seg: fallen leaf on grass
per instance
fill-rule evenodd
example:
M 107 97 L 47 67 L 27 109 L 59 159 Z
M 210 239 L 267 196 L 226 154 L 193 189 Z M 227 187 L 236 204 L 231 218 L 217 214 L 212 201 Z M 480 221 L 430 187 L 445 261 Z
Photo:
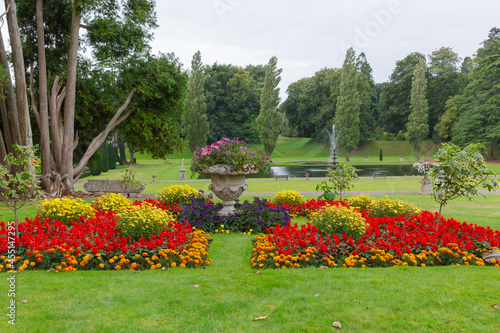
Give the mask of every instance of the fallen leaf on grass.
M 321 294 L 316 294 L 315 297 L 317 297 Z
M 266 319 L 270 319 L 269 318 L 268 316 L 264 316 L 262 317 L 258 317 L 253 319 L 253 321 L 257 321 Z
M 256 274 L 262 274 L 264 272 L 260 271 L 257 271 Z
M 20 302 L 25 304 L 29 302 L 26 300 L 23 300 Z
M 318 268 L 322 269 L 326 269 L 329 267 L 327 266 L 321 266 Z
M 499 309 L 500 308 L 498 304 L 492 304 L 491 306 L 497 309 Z
M 332 323 L 332 326 L 337 328 L 341 329 L 342 327 L 341 323 L 338 321 L 336 321 Z
M 200 285 L 196 284 L 192 287 L 197 288 L 199 288 L 199 286 Z
M 441 307 L 443 307 L 443 304 L 442 303 L 438 301 L 438 302 Z
M 51 269 L 47 270 L 47 274 L 48 273 L 52 271 L 55 271 L 55 269 L 53 268 L 49 268 Z

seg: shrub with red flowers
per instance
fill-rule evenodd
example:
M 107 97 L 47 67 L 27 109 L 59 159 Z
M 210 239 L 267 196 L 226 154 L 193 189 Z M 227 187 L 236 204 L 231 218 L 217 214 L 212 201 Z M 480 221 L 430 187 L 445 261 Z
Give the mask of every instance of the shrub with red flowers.
M 500 247 L 500 231 L 485 227 L 458 222 L 453 219 L 442 219 L 440 230 L 436 232 L 436 223 L 437 213 L 425 211 L 408 218 L 398 217 L 371 218 L 366 212 L 362 212 L 367 219 L 365 236 L 356 241 L 346 235 L 324 234 L 309 223 L 300 227 L 296 225 L 284 228 L 279 226 L 267 230 L 267 234 L 257 235 L 254 245 L 252 265 L 259 268 L 272 267 L 290 268 L 307 266 L 354 267 L 415 266 L 448 265 L 486 265 L 480 255 L 488 249 Z
M 172 267 L 203 267 L 210 263 L 207 251 L 209 236 L 200 230 L 193 230 L 189 224 L 183 223 L 175 223 L 171 228 L 167 228 L 157 234 L 135 241 L 131 238 L 123 237 L 117 227 L 118 215 L 114 212 L 97 211 L 94 217 L 71 222 L 69 226 L 63 223 L 49 219 L 42 220 L 38 217 L 29 219 L 19 225 L 19 232 L 20 236 L 16 241 L 16 248 L 15 269 L 21 271 L 27 269 L 48 269 L 70 271 L 78 269 L 128 269 L 132 270 L 157 269 Z M 0 265 L 0 271 L 12 269 L 5 256 L 7 249 L 7 229 L 4 222 L 0 222 L 0 259 L 4 261 L 4 265 Z
M 275 208 L 280 205 L 284 207 L 287 211 L 291 217 L 306 216 L 310 216 L 310 214 L 328 205 L 332 205 L 339 206 L 337 205 L 347 206 L 347 200 L 331 200 L 327 201 L 322 199 L 309 199 L 303 204 L 296 205 L 285 202 L 286 203 L 281 203 L 273 204 L 271 200 L 268 201 L 268 205 L 273 208 Z

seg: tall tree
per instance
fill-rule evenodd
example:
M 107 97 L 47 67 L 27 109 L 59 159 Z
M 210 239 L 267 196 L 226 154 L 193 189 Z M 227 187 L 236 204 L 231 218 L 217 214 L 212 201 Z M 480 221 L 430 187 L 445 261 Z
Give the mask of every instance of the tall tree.
M 194 55 L 191 64 L 191 69 L 188 84 L 188 90 L 185 102 L 185 109 L 182 120 L 183 128 L 183 133 L 187 140 L 191 151 L 193 151 L 198 147 L 206 146 L 207 140 L 207 135 L 209 131 L 209 125 L 206 110 L 207 107 L 205 102 L 204 87 L 205 78 L 202 66 L 201 57 L 201 52 L 197 51 Z
M 429 128 L 431 133 L 440 118 L 445 112 L 446 108 L 445 104 L 447 100 L 454 95 L 462 93 L 464 87 L 463 82 L 466 75 L 459 72 L 459 65 L 460 59 L 457 53 L 454 52 L 452 48 L 446 47 L 442 47 L 434 51 L 429 56 L 429 65 L 428 69 L 430 74 L 428 81 L 427 97 L 429 108 L 428 115 Z
M 453 129 L 454 134 L 453 140 L 463 145 L 480 142 L 489 148 L 489 158 L 494 159 L 496 150 L 500 145 L 500 28 L 492 28 L 489 33 L 488 38 L 478 50 L 474 59 L 474 65 L 469 76 L 470 81 L 465 89 L 461 99 L 463 102 L 459 112 L 461 114 L 460 119 Z
M 380 98 L 381 102 L 381 115 L 383 126 L 387 131 L 395 134 L 402 130 L 404 132 L 410 111 L 411 90 L 413 79 L 413 74 L 415 67 L 419 64 L 421 60 L 425 60 L 425 56 L 420 53 L 412 53 L 396 63 L 396 67 L 390 77 L 390 81 L 382 86 L 382 90 Z
M 36 24 L 26 25 L 19 29 L 14 0 L 6 0 L 8 24 L 13 58 L 13 68 L 15 75 L 16 96 L 18 100 L 17 111 L 13 109 L 10 102 L 2 112 L 3 124 L 8 123 L 7 119 L 18 119 L 19 125 L 14 127 L 14 134 L 30 145 L 30 127 L 26 125 L 27 108 L 24 58 L 21 40 L 32 45 L 38 45 L 35 52 L 31 52 L 28 56 L 31 72 L 30 92 L 37 92 L 31 95 L 31 104 L 44 137 L 41 139 L 42 164 L 44 171 L 44 183 L 47 183 L 47 170 L 52 170 L 49 192 L 55 186 L 61 185 L 63 194 L 73 192 L 73 184 L 81 175 L 90 157 L 104 141 L 111 130 L 130 116 L 132 112 L 124 112 L 136 91 L 133 87 L 121 97 L 122 103 L 106 127 L 102 125 L 102 132 L 91 142 L 81 160 L 75 162 L 73 153 L 79 137 L 75 134 L 75 113 L 77 94 L 78 56 L 78 48 L 81 41 L 80 28 L 85 28 L 88 32 L 84 36 L 101 64 L 114 67 L 130 54 L 138 54 L 148 49 L 147 43 L 152 37 L 150 29 L 156 27 L 156 17 L 154 11 L 154 0 L 132 0 L 110 1 L 100 0 L 91 2 L 50 0 L 45 1 L 37 0 L 36 11 L 20 11 L 29 16 L 23 17 L 24 22 L 30 22 L 29 14 L 34 18 L 30 20 Z M 67 54 L 57 59 L 67 60 L 67 66 L 59 66 L 52 77 L 46 76 L 52 69 L 47 66 L 56 62 L 47 60 L 43 50 L 51 50 L 55 48 Z M 53 5 L 63 9 L 62 13 L 69 13 L 70 20 L 50 20 L 51 16 L 42 14 L 55 12 Z M 0 42 L 0 59 L 4 68 L 9 68 L 6 62 L 5 49 Z M 29 0 L 18 2 L 23 9 L 30 9 Z M 6 84 L 6 98 L 10 101 L 8 87 L 14 85 L 9 77 L 10 83 Z M 34 84 L 34 68 L 39 69 L 36 78 L 38 85 Z M 47 145 L 50 145 L 51 157 L 47 156 Z M 61 32 L 67 37 L 52 37 Z M 45 105 L 45 95 L 47 95 L 48 109 Z M 57 40 L 70 41 L 57 44 Z M 50 140 L 47 140 L 46 133 L 50 133 Z M 65 21 L 67 26 L 60 30 Z M 59 28 L 51 29 L 56 23 Z M 49 129 L 47 129 L 47 119 L 49 119 Z M 8 135 L 11 142 L 12 131 Z M 48 42 L 44 48 L 44 40 Z M 41 17 L 44 22 L 40 25 Z M 63 15 L 55 16 L 68 17 Z
M 428 103 L 426 97 L 427 81 L 425 77 L 426 67 L 425 63 L 422 59 L 419 64 L 415 69 L 413 77 L 413 81 L 411 93 L 411 102 L 410 106 L 411 110 L 408 120 L 407 127 L 408 132 L 407 139 L 413 147 L 417 154 L 417 160 L 419 160 L 422 141 L 427 137 L 429 130 L 428 121 Z
M 281 75 L 282 69 L 277 69 L 277 59 L 274 55 L 270 59 L 266 69 L 263 88 L 261 93 L 260 104 L 260 113 L 256 120 L 260 136 L 261 141 L 264 147 L 265 154 L 270 157 L 275 148 L 279 133 L 279 126 L 281 122 L 281 115 L 278 111 L 278 106 L 280 101 L 278 85 L 281 79 L 280 73 Z
M 360 130 L 359 126 L 360 122 L 360 107 L 359 94 L 357 90 L 358 82 L 358 77 L 355 52 L 352 47 L 347 50 L 342 69 L 342 76 L 339 96 L 337 100 L 337 107 L 335 117 L 335 127 L 337 131 L 341 130 L 341 133 L 339 143 L 346 151 L 346 161 L 349 161 L 349 153 L 358 146 L 360 138 Z
M 378 97 L 375 87 L 375 85 L 372 74 L 372 69 L 368 62 L 364 53 L 361 53 L 357 59 L 357 67 L 359 68 L 358 81 L 358 89 L 360 100 L 360 142 L 366 142 L 372 137 L 376 126 L 376 119 L 379 112 Z

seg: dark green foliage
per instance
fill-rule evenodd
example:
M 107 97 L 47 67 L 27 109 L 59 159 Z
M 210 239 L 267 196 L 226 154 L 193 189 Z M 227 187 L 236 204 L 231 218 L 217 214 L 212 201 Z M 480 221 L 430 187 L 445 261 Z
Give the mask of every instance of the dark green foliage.
M 379 160 L 382 161 L 383 159 L 383 152 L 381 147 L 379 154 Z
M 100 164 L 101 162 L 101 171 L 103 172 L 107 172 L 109 169 L 109 163 L 110 163 L 109 159 L 109 155 L 108 150 L 107 143 L 103 143 L 100 148 L 102 150 L 101 159 Z
M 377 123 L 376 119 L 379 112 L 378 95 L 375 88 L 375 84 L 372 75 L 372 69 L 368 62 L 364 53 L 361 53 L 357 59 L 357 67 L 359 68 L 358 81 L 358 88 L 360 103 L 360 112 L 359 116 L 360 120 L 360 143 L 366 142 L 373 137 L 373 132 Z
M 424 61 L 421 61 L 419 65 L 415 69 L 412 86 L 411 97 L 411 102 L 410 106 L 411 110 L 408 120 L 407 127 L 408 130 L 407 139 L 413 147 L 417 154 L 417 160 L 419 159 L 422 141 L 426 138 L 429 131 L 428 118 L 428 105 L 426 97 L 427 85 L 427 81 L 425 77 L 426 66 Z
M 459 107 L 460 119 L 453 129 L 453 140 L 463 145 L 476 142 L 482 143 L 489 148 L 489 157 L 493 160 L 495 151 L 500 145 L 500 36 L 500 29 L 494 27 L 488 35 L 489 39 L 484 42 L 482 47 L 478 50 L 474 59 L 474 66 L 469 76 L 470 81 L 465 89 L 461 99 L 463 104 Z
M 405 130 L 410 110 L 411 89 L 412 85 L 414 68 L 419 64 L 421 60 L 425 61 L 425 55 L 418 53 L 413 53 L 396 63 L 396 67 L 390 77 L 390 81 L 382 86 L 381 95 L 381 119 L 385 130 L 395 134 L 401 130 Z
M 101 171 L 102 151 L 102 145 L 93 155 L 90 159 L 87 166 L 88 166 L 91 175 L 95 176 L 101 174 L 102 170 Z
M 107 148 L 108 158 L 108 168 L 112 170 L 115 169 L 116 169 L 116 165 L 119 160 L 117 149 L 113 147 L 113 145 L 108 143 L 107 145 L 106 143 Z
M 125 90 L 134 88 L 136 91 L 129 108 L 133 108 L 134 112 L 128 121 L 120 125 L 120 132 L 126 137 L 127 143 L 133 146 L 140 152 L 147 152 L 154 158 L 163 158 L 177 150 L 182 150 L 183 142 L 179 135 L 179 127 L 182 109 L 182 104 L 187 84 L 187 75 L 183 73 L 178 59 L 172 54 L 161 54 L 155 56 L 150 55 L 145 58 L 137 59 L 131 59 L 126 65 L 121 74 L 121 85 Z

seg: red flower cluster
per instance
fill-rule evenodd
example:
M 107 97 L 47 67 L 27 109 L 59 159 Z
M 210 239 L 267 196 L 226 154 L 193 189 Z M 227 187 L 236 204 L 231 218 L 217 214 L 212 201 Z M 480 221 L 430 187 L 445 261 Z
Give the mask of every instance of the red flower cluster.
M 327 205 L 333 205 L 337 206 L 341 205 L 343 206 L 347 206 L 347 200 L 333 200 L 327 201 L 320 199 L 321 200 L 312 199 L 308 199 L 304 204 L 300 205 L 295 205 L 288 203 L 278 203 L 285 207 L 291 217 L 304 216 L 308 216 L 312 212 L 316 211 L 321 208 Z M 273 208 L 277 207 L 268 199 L 268 205 Z
M 178 213 L 180 212 L 181 206 L 177 204 L 167 204 L 161 201 L 150 198 L 148 198 L 144 200 L 135 200 L 132 204 L 135 205 L 141 206 L 145 203 L 148 203 L 157 208 L 168 211 L 175 217 L 177 217 Z

